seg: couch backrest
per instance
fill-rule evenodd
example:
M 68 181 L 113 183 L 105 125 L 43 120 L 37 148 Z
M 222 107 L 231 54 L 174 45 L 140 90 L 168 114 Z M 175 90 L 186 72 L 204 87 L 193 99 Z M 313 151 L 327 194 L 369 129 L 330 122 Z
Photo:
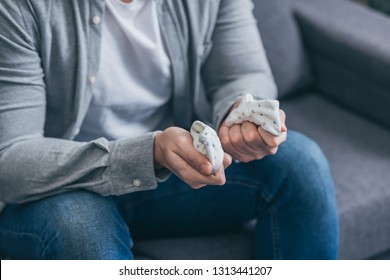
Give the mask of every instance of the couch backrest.
M 279 98 L 282 98 L 294 92 L 306 87 L 310 86 L 311 82 L 310 65 L 301 40 L 299 30 L 294 19 L 293 12 L 293 0 L 252 0 L 255 6 L 254 11 L 254 15 L 258 21 L 258 25 L 267 54 L 279 91 Z

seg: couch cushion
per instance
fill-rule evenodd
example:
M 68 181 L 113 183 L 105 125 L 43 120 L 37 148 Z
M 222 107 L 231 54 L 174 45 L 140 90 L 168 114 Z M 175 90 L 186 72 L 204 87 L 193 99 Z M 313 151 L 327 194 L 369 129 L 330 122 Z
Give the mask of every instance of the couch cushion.
M 293 16 L 292 6 L 294 1 L 288 0 L 262 0 L 260 1 L 253 1 L 255 5 L 254 10 L 254 15 L 258 21 L 258 25 L 266 52 L 276 81 L 278 86 L 279 96 L 283 97 L 294 91 L 307 87 L 311 84 L 311 79 L 309 63 L 300 37 L 300 34 Z
M 330 98 L 390 128 L 389 108 L 390 104 L 390 18 L 351 1 L 330 0 L 326 1 L 320 0 L 298 0 L 295 8 L 297 17 L 311 60 L 316 81 L 316 86 L 322 93 Z
M 340 259 L 362 259 L 371 257 L 390 249 L 390 131 L 343 109 L 315 95 L 310 95 L 294 99 L 282 104 L 287 114 L 287 124 L 289 128 L 303 132 L 318 142 L 329 159 L 336 186 L 340 217 Z

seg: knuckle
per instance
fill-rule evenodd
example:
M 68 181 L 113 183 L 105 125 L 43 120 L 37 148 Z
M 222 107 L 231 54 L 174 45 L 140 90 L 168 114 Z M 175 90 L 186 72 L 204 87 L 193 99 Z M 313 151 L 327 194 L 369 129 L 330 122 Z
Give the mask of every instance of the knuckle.
M 258 142 L 258 134 L 253 132 L 250 132 L 245 135 L 245 140 L 248 142 L 253 143 Z
M 263 150 L 262 150 L 258 152 L 257 152 L 254 157 L 254 160 L 258 160 L 262 159 L 269 154 Z
M 200 189 L 206 185 L 198 184 L 194 184 L 196 185 L 190 185 L 191 188 L 196 189 Z
M 237 150 L 238 150 L 239 153 L 245 153 L 246 149 L 247 149 L 248 145 L 245 141 L 237 141 L 237 142 L 233 144 L 233 147 Z
M 226 178 L 221 178 L 219 181 L 219 185 L 225 185 L 226 181 Z
M 271 147 L 276 148 L 278 146 L 279 146 L 280 143 L 278 138 L 274 137 L 272 138 L 268 141 L 268 145 Z
M 178 134 L 176 140 L 179 145 L 184 145 L 186 144 L 188 139 L 186 135 L 183 134 L 179 134 L 179 136 Z
M 200 183 L 195 181 L 195 180 L 188 179 L 184 181 L 186 182 L 186 183 L 193 188 L 198 188 L 200 185 Z
M 241 156 L 239 159 L 241 162 L 246 163 L 250 162 L 252 159 L 249 157 L 245 156 Z
M 255 160 L 259 160 L 263 159 L 266 155 L 267 154 L 260 154 L 256 156 Z
M 214 180 L 214 184 L 219 185 L 224 185 L 226 183 L 226 179 L 225 177 L 220 175 L 221 176 L 216 177 L 215 182 Z
M 278 149 L 279 148 L 273 148 L 275 149 L 270 149 L 268 153 L 270 154 L 268 155 L 275 155 L 277 153 Z
M 220 138 L 222 146 L 223 145 L 224 146 L 228 146 L 230 144 L 230 140 L 229 137 L 225 136 L 222 136 L 222 138 Z
M 241 137 L 238 135 L 236 134 L 231 136 L 231 141 L 233 144 L 234 145 L 239 145 L 241 141 Z

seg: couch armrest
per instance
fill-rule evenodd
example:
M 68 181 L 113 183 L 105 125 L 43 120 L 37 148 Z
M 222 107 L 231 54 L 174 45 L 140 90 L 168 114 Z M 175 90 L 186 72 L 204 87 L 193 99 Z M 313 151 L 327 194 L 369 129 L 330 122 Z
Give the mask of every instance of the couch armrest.
M 321 93 L 369 118 L 390 128 L 390 18 L 361 5 L 346 0 L 296 0 L 295 12 L 312 64 L 317 87 Z

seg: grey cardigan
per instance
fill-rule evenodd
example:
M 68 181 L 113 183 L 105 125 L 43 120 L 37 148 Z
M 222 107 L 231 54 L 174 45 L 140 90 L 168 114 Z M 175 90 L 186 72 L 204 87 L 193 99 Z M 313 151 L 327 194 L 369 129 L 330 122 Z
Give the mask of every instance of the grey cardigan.
M 0 201 L 7 203 L 22 203 L 64 192 L 81 189 L 92 191 L 104 196 L 117 195 L 156 188 L 159 176 L 155 172 L 153 162 L 153 132 L 136 138 L 111 141 L 101 138 L 88 143 L 72 141 L 77 133 L 88 108 L 99 63 L 99 53 L 101 34 L 101 21 L 105 8 L 105 0 L 1 0 L 0 5 Z M 276 87 L 264 51 L 252 12 L 253 5 L 250 0 L 156 0 L 158 4 L 158 14 L 162 32 L 172 64 L 172 80 L 174 92 L 173 108 L 177 125 L 185 128 L 189 127 L 194 118 L 205 119 L 211 107 L 212 122 L 217 127 L 233 103 L 246 91 L 260 98 L 271 99 L 276 98 Z

